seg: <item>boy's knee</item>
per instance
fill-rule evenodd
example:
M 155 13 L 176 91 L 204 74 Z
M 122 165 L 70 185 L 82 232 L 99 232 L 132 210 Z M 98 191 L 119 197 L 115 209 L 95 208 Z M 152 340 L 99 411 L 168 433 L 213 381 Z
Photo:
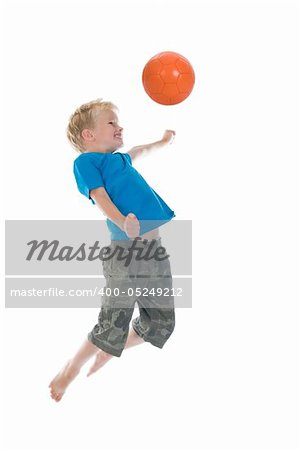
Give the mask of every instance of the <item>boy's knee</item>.
M 171 334 L 174 330 L 175 326 L 175 310 L 173 309 L 168 309 L 164 311 L 166 312 L 164 313 L 162 309 L 162 311 L 160 321 L 162 327 L 165 327 Z
M 140 316 L 133 320 L 133 327 L 136 333 L 143 338 L 143 339 L 160 348 L 162 348 L 173 332 L 175 328 L 175 316 L 174 311 L 167 311 L 167 313 L 161 315 L 160 320 L 144 321 Z
M 173 317 L 173 318 L 168 326 L 169 333 L 172 334 L 175 328 L 175 317 Z
M 163 323 L 162 321 L 161 326 L 161 331 L 162 335 L 164 332 L 167 337 L 167 339 L 170 337 L 173 332 L 175 328 L 175 318 L 174 313 L 167 321 Z

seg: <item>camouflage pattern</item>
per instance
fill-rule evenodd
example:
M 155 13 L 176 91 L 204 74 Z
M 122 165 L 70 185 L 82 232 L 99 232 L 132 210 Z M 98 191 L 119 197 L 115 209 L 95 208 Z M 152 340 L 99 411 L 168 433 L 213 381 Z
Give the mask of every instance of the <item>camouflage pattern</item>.
M 130 322 L 137 302 L 139 310 L 139 316 L 133 319 L 132 326 L 136 333 L 146 341 L 157 347 L 162 348 L 174 330 L 175 324 L 175 314 L 174 299 L 172 291 L 172 278 L 169 258 L 160 261 L 156 258 L 138 260 L 136 256 L 138 252 L 147 252 L 147 257 L 151 257 L 155 252 L 157 248 L 162 246 L 160 238 L 149 241 L 138 241 L 138 251 L 130 251 L 131 241 L 112 241 L 109 250 L 114 253 L 117 246 L 121 248 L 123 260 L 119 260 L 119 256 L 115 254 L 112 258 L 102 261 L 103 271 L 106 281 L 106 288 L 111 288 L 111 295 L 103 294 L 101 309 L 98 316 L 98 322 L 88 335 L 88 339 L 95 345 L 106 352 L 119 357 L 123 351 L 128 336 Z M 125 264 L 129 254 L 133 255 L 129 265 Z M 164 293 L 157 296 L 157 292 Z M 113 295 L 115 291 L 119 295 Z

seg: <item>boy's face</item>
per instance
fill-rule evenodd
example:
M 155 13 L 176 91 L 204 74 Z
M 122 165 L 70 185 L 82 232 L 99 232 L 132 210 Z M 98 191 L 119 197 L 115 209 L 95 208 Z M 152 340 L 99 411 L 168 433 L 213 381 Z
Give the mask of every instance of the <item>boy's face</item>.
M 94 139 L 93 143 L 94 147 L 101 151 L 108 152 L 112 152 L 119 148 L 123 146 L 123 128 L 119 125 L 118 120 L 118 116 L 114 111 L 110 110 L 100 110 L 97 116 L 95 129 L 93 131 L 93 135 Z

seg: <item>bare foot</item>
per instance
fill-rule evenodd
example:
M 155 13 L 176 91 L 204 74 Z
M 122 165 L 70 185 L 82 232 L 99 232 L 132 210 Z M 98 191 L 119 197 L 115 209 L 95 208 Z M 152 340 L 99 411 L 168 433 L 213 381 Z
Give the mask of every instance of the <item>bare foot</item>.
M 71 360 L 69 360 L 59 373 L 58 373 L 50 383 L 48 387 L 51 389 L 51 396 L 56 402 L 60 401 L 65 391 L 68 386 L 74 379 L 78 374 L 81 371 L 71 365 Z
M 114 356 L 101 350 L 96 354 L 95 359 L 93 364 L 90 368 L 88 374 L 87 372 L 87 376 L 89 376 L 93 373 L 100 369 L 105 363 L 113 357 Z

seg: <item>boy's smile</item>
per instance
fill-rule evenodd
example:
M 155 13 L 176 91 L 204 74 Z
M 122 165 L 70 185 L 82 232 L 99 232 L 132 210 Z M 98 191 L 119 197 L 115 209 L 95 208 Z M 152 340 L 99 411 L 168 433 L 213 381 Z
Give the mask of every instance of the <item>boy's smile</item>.
M 100 110 L 98 113 L 94 130 L 88 129 L 84 129 L 82 132 L 82 136 L 84 140 L 85 147 L 87 152 L 91 151 L 103 153 L 111 153 L 123 146 L 123 128 L 119 125 L 118 118 L 117 114 L 112 110 Z

